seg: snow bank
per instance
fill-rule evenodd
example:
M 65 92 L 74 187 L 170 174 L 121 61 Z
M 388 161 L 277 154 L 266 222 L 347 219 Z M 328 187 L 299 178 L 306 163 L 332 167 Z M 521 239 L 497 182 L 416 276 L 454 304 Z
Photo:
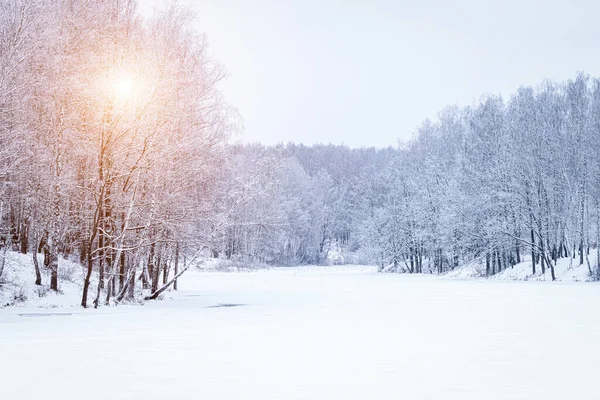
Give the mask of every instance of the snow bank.
M 537 264 L 537 270 L 535 276 L 532 272 L 531 258 L 527 257 L 525 261 L 508 268 L 486 279 L 493 280 L 518 281 L 552 281 L 551 272 L 548 267 L 543 275 L 541 272 L 541 265 Z M 587 262 L 579 266 L 579 259 L 572 259 L 568 257 L 558 259 L 555 268 L 555 273 L 556 281 L 573 282 L 587 282 L 595 280 L 590 274 Z M 445 278 L 462 279 L 485 278 L 485 265 L 481 262 L 474 261 L 458 268 L 444 275 Z M 590 252 L 589 258 L 591 268 L 595 268 L 596 250 Z
M 81 301 L 81 292 L 85 271 L 81 265 L 59 257 L 59 294 L 49 290 L 50 273 L 43 266 L 43 256 L 38 254 L 42 282 L 41 286 L 35 285 L 35 272 L 33 263 L 32 254 L 24 254 L 13 252 L 8 252 L 4 273 L 1 278 L 0 293 L 0 307 L 13 306 L 29 306 L 45 308 L 68 307 L 78 307 Z
M 49 272 L 42 267 L 43 256 L 38 254 L 43 281 L 43 286 L 34 285 L 35 275 L 31 253 L 27 255 L 8 251 L 6 264 L 0 287 L 0 308 L 9 306 L 49 308 L 64 307 L 78 307 L 81 300 L 81 292 L 85 269 L 78 264 L 62 258 L 59 259 L 59 294 L 49 290 Z M 217 259 L 206 259 L 200 263 L 194 271 L 201 274 L 244 273 L 267 273 L 271 276 L 284 274 L 296 277 L 326 275 L 358 274 L 377 273 L 377 266 L 353 265 L 341 265 L 319 266 L 313 265 L 294 267 L 271 267 L 264 265 L 253 265 Z M 526 260 L 491 277 L 485 279 L 485 266 L 476 260 L 443 275 L 440 279 L 456 279 L 463 280 L 484 279 L 496 281 L 551 281 L 550 269 L 544 275 L 539 272 L 532 276 L 530 260 Z M 563 258 L 558 261 L 555 270 L 556 280 L 568 282 L 584 282 L 593 280 L 590 275 L 586 264 L 579 266 L 577 260 Z M 92 281 L 90 299 L 94 296 L 97 280 L 94 274 Z M 597 256 L 594 250 L 589 256 L 592 267 Z M 167 292 L 163 297 L 172 298 L 172 292 Z M 184 276 L 194 272 L 190 270 Z M 388 276 L 397 274 L 384 274 Z

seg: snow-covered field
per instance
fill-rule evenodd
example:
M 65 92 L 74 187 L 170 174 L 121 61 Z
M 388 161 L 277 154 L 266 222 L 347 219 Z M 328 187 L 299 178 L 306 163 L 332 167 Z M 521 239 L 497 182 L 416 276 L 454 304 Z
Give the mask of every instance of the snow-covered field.
M 3 399 L 309 399 L 379 399 L 598 399 L 597 378 L 600 374 L 600 287 L 596 284 L 488 281 L 444 279 L 439 277 L 378 274 L 374 269 L 359 267 L 276 269 L 245 273 L 190 273 L 181 281 L 181 290 L 166 300 L 142 306 L 106 307 L 95 311 L 75 308 L 48 309 L 17 307 L 0 309 L 0 392 Z

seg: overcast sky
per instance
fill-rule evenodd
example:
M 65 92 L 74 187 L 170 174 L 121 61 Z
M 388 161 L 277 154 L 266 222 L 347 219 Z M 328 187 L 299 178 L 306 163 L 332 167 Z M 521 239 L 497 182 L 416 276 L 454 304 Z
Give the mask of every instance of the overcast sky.
M 270 144 L 281 142 L 346 144 L 353 147 L 368 146 L 385 147 L 410 138 L 423 119 L 435 117 L 443 107 L 454 104 L 470 105 L 484 93 L 498 93 L 507 97 L 521 85 L 539 83 L 545 78 L 564 80 L 573 77 L 578 69 L 600 77 L 599 24 L 600 7 L 595 0 L 507 0 L 501 1 L 463 0 L 188 0 L 179 3 L 191 5 L 198 13 L 197 28 L 207 34 L 212 54 L 224 64 L 230 74 L 222 89 L 229 103 L 237 107 L 244 120 L 243 141 Z M 148 16 L 152 9 L 163 4 L 162 0 L 139 0 L 141 11 Z

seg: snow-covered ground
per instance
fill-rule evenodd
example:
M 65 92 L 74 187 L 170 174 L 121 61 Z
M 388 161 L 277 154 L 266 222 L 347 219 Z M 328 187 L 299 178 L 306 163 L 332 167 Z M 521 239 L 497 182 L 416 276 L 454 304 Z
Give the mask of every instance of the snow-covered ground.
M 585 282 L 594 280 L 590 273 L 596 269 L 597 261 L 597 249 L 592 249 L 590 253 L 584 260 L 584 264 L 579 265 L 579 258 L 573 259 L 569 257 L 558 259 L 555 266 L 555 275 L 556 281 L 565 282 Z M 537 264 L 536 274 L 534 275 L 532 269 L 530 256 L 526 255 L 523 262 L 511 267 L 507 268 L 496 274 L 486 279 L 497 280 L 520 281 L 552 281 L 551 270 L 547 268 L 542 275 L 540 263 Z M 448 278 L 471 279 L 478 278 L 483 278 L 485 275 L 485 266 L 483 260 L 476 260 L 460 267 L 444 275 Z
M 439 277 L 379 274 L 373 268 L 359 267 L 273 269 L 246 273 L 193 272 L 183 276 L 179 292 L 170 299 L 141 306 L 106 307 L 96 310 L 13 307 L 0 310 L 0 391 L 2 399 L 263 399 L 504 399 L 598 399 L 597 378 L 600 374 L 600 287 L 596 284 L 524 282 L 444 279 Z
M 49 271 L 43 267 L 43 255 L 38 253 L 38 260 L 42 277 L 43 286 L 36 286 L 32 254 L 22 254 L 15 252 L 8 252 L 4 270 L 1 279 L 3 283 L 0 289 L 0 309 L 7 306 L 33 306 L 41 308 L 78 307 L 81 302 L 81 295 L 84 278 L 85 270 L 81 265 L 59 257 L 59 270 L 58 268 L 60 294 L 54 292 L 49 289 L 50 275 Z M 95 273 L 92 277 L 92 288 L 96 288 L 97 284 Z

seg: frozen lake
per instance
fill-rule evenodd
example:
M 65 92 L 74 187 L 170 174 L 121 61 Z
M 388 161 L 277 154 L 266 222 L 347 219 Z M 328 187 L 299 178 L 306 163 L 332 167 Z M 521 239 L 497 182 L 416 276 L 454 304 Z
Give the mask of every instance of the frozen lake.
M 377 274 L 372 268 L 282 269 L 250 273 L 191 273 L 183 278 L 180 291 L 171 299 L 142 306 L 121 306 L 98 310 L 13 308 L 0 310 L 0 392 L 3 399 L 234 399 L 486 399 L 597 399 L 600 370 L 600 286 L 596 284 L 442 280 L 438 277 Z

